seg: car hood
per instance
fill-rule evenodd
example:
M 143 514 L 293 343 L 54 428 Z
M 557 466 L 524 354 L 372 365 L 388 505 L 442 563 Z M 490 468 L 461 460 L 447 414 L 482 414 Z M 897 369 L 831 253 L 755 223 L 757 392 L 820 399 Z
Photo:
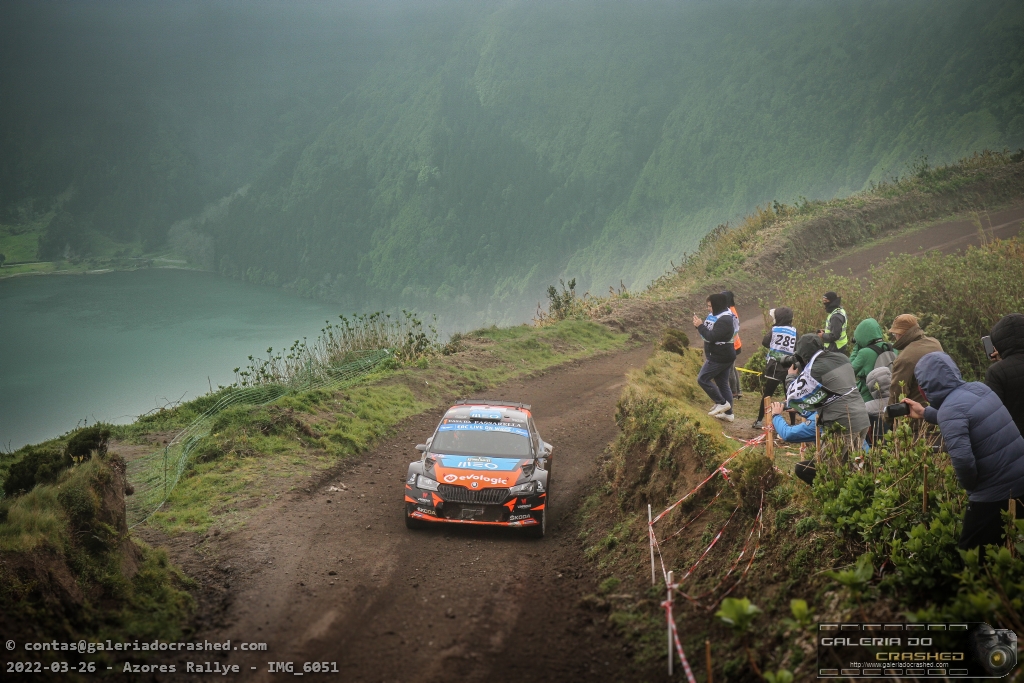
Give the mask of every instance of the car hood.
M 524 459 L 478 456 L 452 455 L 437 454 L 431 456 L 435 463 L 433 469 L 434 477 L 439 483 L 466 487 L 473 489 L 496 488 L 506 488 L 515 485 L 522 478 L 524 465 L 532 465 L 532 459 Z

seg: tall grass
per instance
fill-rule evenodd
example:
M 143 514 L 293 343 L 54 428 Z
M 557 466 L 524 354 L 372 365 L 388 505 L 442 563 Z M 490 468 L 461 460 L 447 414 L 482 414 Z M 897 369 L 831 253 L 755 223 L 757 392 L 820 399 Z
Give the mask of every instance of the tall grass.
M 897 314 L 915 313 L 926 333 L 937 338 L 960 367 L 966 379 L 981 378 L 989 364 L 980 340 L 1001 317 L 1009 313 L 1024 311 L 1024 244 L 1015 238 L 1010 240 L 986 242 L 965 252 L 947 255 L 936 252 L 923 255 L 906 255 L 894 257 L 873 268 L 866 278 L 843 277 L 833 274 L 812 278 L 796 273 L 777 287 L 771 306 L 788 305 L 794 310 L 794 323 L 801 334 L 823 327 L 826 314 L 821 304 L 822 293 L 831 290 L 841 294 L 843 305 L 849 316 L 851 341 L 856 324 L 872 316 L 887 330 Z
M 306 339 L 296 340 L 289 349 L 275 353 L 272 347 L 267 349 L 267 358 L 263 359 L 248 356 L 249 364 L 245 369 L 235 368 L 236 384 L 245 387 L 272 384 L 288 386 L 332 374 L 330 370 L 354 361 L 359 351 L 392 350 L 399 361 L 414 360 L 427 353 L 442 350 L 435 324 L 425 324 L 411 312 L 403 310 L 401 314 L 394 317 L 383 312 L 356 315 L 350 319 L 343 315 L 339 316 L 340 323 L 327 322 L 320 334 L 311 344 Z

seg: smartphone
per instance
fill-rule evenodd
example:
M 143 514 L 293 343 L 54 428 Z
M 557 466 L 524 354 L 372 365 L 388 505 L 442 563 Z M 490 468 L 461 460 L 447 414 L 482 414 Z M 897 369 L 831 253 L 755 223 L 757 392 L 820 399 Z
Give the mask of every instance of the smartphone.
M 995 349 L 992 343 L 990 336 L 985 336 L 981 338 L 985 350 L 986 356 L 991 359 L 993 354 L 995 353 Z

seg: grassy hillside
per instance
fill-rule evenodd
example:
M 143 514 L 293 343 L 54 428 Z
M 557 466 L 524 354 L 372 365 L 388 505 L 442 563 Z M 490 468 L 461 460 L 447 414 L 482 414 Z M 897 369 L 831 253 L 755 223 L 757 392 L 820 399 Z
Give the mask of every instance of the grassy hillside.
M 632 372 L 615 414 L 622 434 L 605 454 L 604 477 L 580 510 L 581 538 L 595 575 L 594 591 L 583 604 L 619 629 L 641 673 L 663 666 L 665 630 L 661 560 L 652 586 L 647 534 L 647 505 L 655 515 L 711 478 L 655 525 L 663 562 L 691 599 L 677 598 L 676 613 L 684 648 L 702 681 L 705 640 L 711 641 L 716 681 L 747 681 L 785 669 L 800 681 L 816 679 L 813 621 L 985 620 L 1013 630 L 1024 626 L 1024 561 L 1004 547 L 961 554 L 956 548 L 966 501 L 945 452 L 935 452 L 905 424 L 854 467 L 839 465 L 834 446 L 825 440 L 823 473 L 811 489 L 792 475 L 795 462 L 814 457 L 813 448 L 776 447 L 772 463 L 762 445 L 749 446 L 727 464 L 728 480 L 714 473 L 745 443 L 725 435 L 721 422 L 705 416 L 707 397 L 695 382 L 702 356 L 666 334 L 662 348 L 641 371 Z M 683 263 L 644 292 L 579 307 L 580 313 L 653 333 L 679 322 L 708 292 L 728 285 L 766 306 L 793 305 L 800 330 L 813 326 L 820 317 L 820 291 L 840 289 L 854 325 L 869 314 L 887 323 L 899 312 L 914 311 L 970 376 L 980 376 L 987 366 L 976 341 L 1004 314 L 1024 308 L 1021 242 L 985 240 L 981 209 L 1024 198 L 1024 164 L 1019 156 L 982 154 L 940 167 L 920 166 L 914 174 L 843 199 L 764 207 L 733 228 L 720 226 Z M 810 276 L 831 255 L 954 212 L 978 218 L 983 243 L 961 254 L 894 257 L 872 269 L 868 277 Z M 744 605 L 744 599 L 757 608 L 743 628 L 729 626 L 717 613 L 735 619 Z M 754 420 L 751 401 L 738 403 L 738 421 Z M 1016 525 L 1014 543 L 1024 548 L 1024 524 Z M 757 369 L 760 353 L 747 366 Z
M 456 1 L 369 10 L 353 6 L 247 14 L 244 22 L 224 8 L 192 38 L 198 17 L 181 8 L 134 16 L 142 34 L 172 30 L 191 36 L 180 44 L 160 42 L 124 82 L 139 83 L 130 96 L 109 82 L 66 127 L 45 94 L 23 74 L 11 81 L 26 97 L 5 99 L 8 194 L 0 201 L 11 216 L 39 214 L 59 201 L 78 229 L 98 230 L 151 250 L 172 235 L 194 264 L 248 280 L 288 286 L 306 294 L 350 302 L 431 310 L 468 320 L 524 320 L 548 283 L 567 272 L 593 292 L 621 282 L 636 289 L 663 273 L 675 255 L 694 250 L 709 226 L 745 213 L 764 200 L 797 201 L 847 194 L 909 170 L 917 158 L 946 163 L 978 148 L 1024 147 L 1021 107 L 1024 12 L 1016 2 L 860 0 L 836 4 L 786 0 L 626 4 L 592 0 L 554 3 Z M 19 16 L 12 50 L 40 50 L 29 39 L 56 23 L 72 45 L 91 16 L 84 10 L 69 17 Z M 110 22 L 100 22 L 115 54 L 137 57 L 137 46 Z M 68 53 L 58 45 L 45 56 L 64 75 Z M 181 89 L 178 79 L 193 72 L 194 92 Z M 203 211 L 231 195 L 226 213 Z M 252 60 L 236 59 L 241 45 L 252 46 Z M 126 132 L 116 145 L 108 138 L 113 130 Z

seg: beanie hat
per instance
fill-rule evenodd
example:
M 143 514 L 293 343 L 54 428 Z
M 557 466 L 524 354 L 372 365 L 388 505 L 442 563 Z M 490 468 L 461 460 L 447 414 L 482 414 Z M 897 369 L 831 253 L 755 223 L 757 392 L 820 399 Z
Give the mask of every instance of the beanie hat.
M 913 314 L 901 314 L 895 318 L 893 323 L 889 330 L 890 333 L 899 334 L 903 334 L 913 327 L 918 325 L 918 319 Z

